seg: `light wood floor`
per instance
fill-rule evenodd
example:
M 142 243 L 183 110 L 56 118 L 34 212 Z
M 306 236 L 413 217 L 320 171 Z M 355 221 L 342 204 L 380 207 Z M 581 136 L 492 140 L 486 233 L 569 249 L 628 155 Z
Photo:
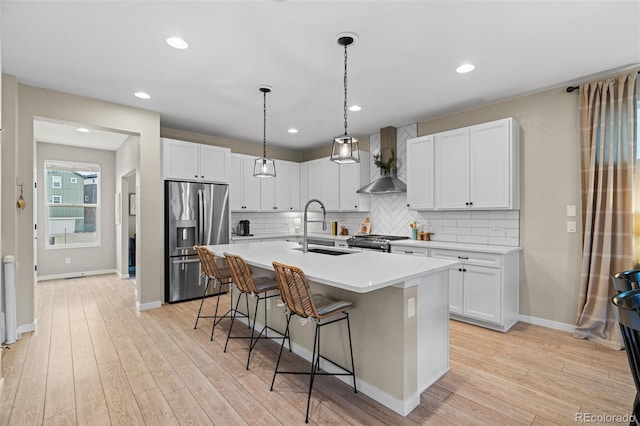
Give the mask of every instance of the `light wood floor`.
M 192 329 L 199 302 L 165 305 L 159 309 L 140 312 L 135 311 L 132 283 L 110 275 L 39 283 L 37 290 L 37 332 L 27 334 L 3 352 L 2 373 L 6 380 L 0 395 L 0 425 L 76 424 L 85 425 L 117 424 L 150 425 L 175 424 L 286 424 L 303 424 L 308 378 L 301 376 L 279 376 L 274 392 L 268 392 L 278 344 L 262 340 L 257 346 L 249 371 L 245 371 L 246 341 L 233 340 L 226 355 L 222 350 L 228 321 L 221 322 L 213 342 L 209 342 L 210 321 L 202 321 L 197 330 Z M 629 412 L 635 393 L 624 352 L 610 350 L 589 342 L 574 339 L 566 333 L 520 323 L 505 334 L 451 321 L 451 370 L 422 395 L 420 405 L 405 419 L 332 377 L 320 377 L 314 390 L 310 423 L 323 424 L 361 424 L 522 425 L 575 424 L 576 413 L 623 415 Z M 305 363 L 290 353 L 285 359 L 287 368 Z

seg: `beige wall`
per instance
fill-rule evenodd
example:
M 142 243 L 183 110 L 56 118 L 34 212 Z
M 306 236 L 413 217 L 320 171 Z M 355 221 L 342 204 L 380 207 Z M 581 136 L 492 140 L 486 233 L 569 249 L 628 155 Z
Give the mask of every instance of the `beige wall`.
M 520 169 L 521 182 L 520 239 L 523 250 L 520 257 L 520 314 L 568 324 L 575 324 L 581 256 L 581 233 L 566 233 L 566 220 L 575 220 L 581 230 L 579 134 L 578 93 L 567 94 L 563 88 L 559 88 L 418 123 L 418 136 L 512 116 L 521 124 L 520 143 L 521 150 Z M 577 205 L 578 217 L 566 218 L 566 205 Z
M 163 273 L 156 263 L 163 255 L 162 223 L 161 186 L 159 114 L 147 111 L 20 84 L 12 76 L 3 76 L 3 126 L 6 130 L 4 135 L 2 164 L 3 188 L 18 179 L 29 187 L 33 186 L 34 149 L 33 128 L 33 118 L 42 117 L 88 125 L 140 135 L 139 214 L 145 217 L 140 230 L 137 253 L 144 253 L 140 256 L 137 286 L 137 301 L 143 306 L 161 301 L 163 296 Z M 15 209 L 4 208 L 3 201 L 3 253 L 14 253 L 20 265 L 16 273 L 17 323 L 19 327 L 27 328 L 34 323 L 34 279 L 32 270 L 34 258 L 32 233 L 33 225 L 33 196 L 28 190 L 25 194 L 27 207 L 13 216 Z M 4 155 L 4 149 L 17 149 L 16 167 L 12 170 L 12 159 Z M 15 228 L 14 234 L 4 232 Z M 12 115 L 16 117 L 16 121 L 11 120 Z

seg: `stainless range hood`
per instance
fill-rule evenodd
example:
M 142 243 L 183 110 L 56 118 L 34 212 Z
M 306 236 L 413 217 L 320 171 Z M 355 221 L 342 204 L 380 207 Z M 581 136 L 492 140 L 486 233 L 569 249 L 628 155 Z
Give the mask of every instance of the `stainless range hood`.
M 406 192 L 407 189 L 406 184 L 397 178 L 397 170 L 394 166 L 390 171 L 381 168 L 381 177 L 365 186 L 357 190 L 357 193 L 370 194 L 376 194 L 399 193 Z M 380 158 L 383 162 L 387 161 L 392 151 L 397 153 L 397 128 L 389 126 L 380 130 Z

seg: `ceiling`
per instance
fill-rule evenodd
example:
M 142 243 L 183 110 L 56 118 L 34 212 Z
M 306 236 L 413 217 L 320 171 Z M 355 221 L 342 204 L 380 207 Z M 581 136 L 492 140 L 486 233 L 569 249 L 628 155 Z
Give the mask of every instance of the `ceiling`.
M 269 85 L 274 89 L 267 97 L 267 142 L 290 149 L 304 150 L 330 143 L 333 137 L 344 133 L 343 102 L 344 49 L 335 42 L 339 33 L 356 32 L 359 41 L 348 49 L 348 103 L 361 105 L 362 110 L 348 114 L 349 133 L 362 136 L 377 132 L 380 127 L 406 125 L 437 116 L 562 85 L 572 84 L 601 73 L 640 63 L 640 2 L 636 1 L 465 1 L 310 1 L 306 0 L 254 1 L 42 1 L 1 1 L 2 72 L 17 76 L 18 82 L 159 112 L 162 126 L 258 143 L 263 139 L 263 98 L 258 86 Z M 165 44 L 165 38 L 178 35 L 190 44 L 187 50 L 176 50 Z M 457 74 L 454 69 L 467 61 L 477 68 L 468 74 Z M 139 90 L 149 93 L 152 99 L 142 100 L 132 95 Z M 293 127 L 300 131 L 295 135 L 286 131 Z

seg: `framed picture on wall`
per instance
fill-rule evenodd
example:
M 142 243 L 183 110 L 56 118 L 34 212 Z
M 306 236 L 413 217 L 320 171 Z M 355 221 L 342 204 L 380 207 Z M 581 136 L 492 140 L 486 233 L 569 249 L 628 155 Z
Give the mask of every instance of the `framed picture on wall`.
M 137 213 L 137 203 L 136 194 L 134 193 L 130 193 L 129 196 L 129 215 L 134 217 Z

